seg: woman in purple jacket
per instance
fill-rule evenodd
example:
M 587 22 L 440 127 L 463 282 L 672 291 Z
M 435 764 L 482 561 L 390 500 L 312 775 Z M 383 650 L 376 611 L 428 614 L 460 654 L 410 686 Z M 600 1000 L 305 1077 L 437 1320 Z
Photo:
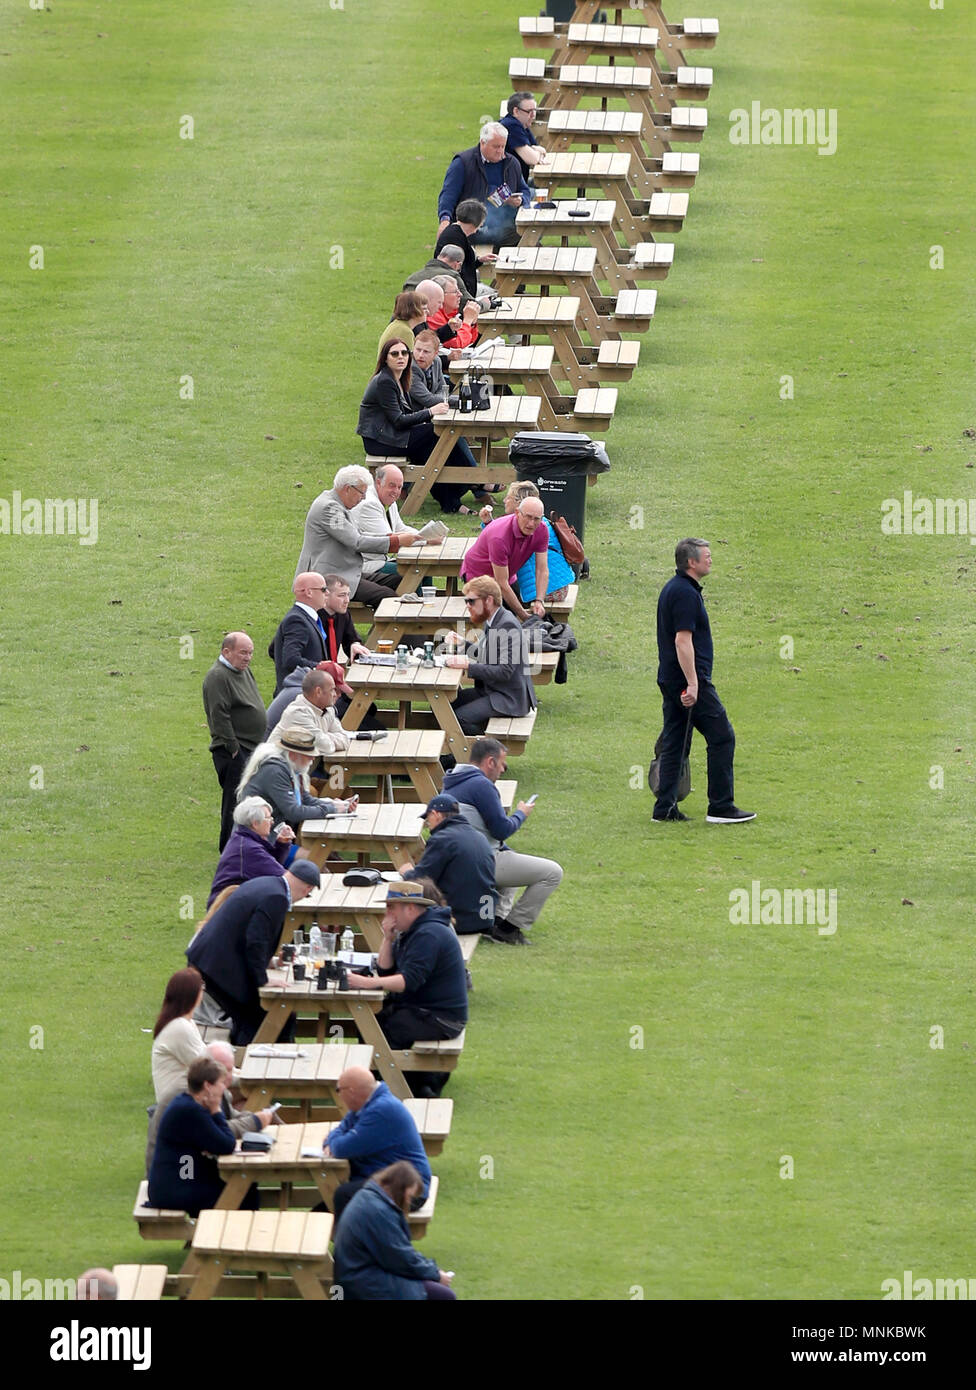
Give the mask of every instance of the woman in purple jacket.
M 272 809 L 266 801 L 256 795 L 240 800 L 233 814 L 235 828 L 220 856 L 207 903 L 208 909 L 220 890 L 232 884 L 237 885 L 254 878 L 271 875 L 282 876 L 297 854 L 294 830 L 286 824 L 272 837 Z

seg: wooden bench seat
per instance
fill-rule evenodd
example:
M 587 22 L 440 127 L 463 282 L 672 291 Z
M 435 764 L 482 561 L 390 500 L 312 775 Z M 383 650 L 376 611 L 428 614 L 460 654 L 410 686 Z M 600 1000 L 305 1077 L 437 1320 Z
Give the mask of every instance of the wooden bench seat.
M 137 1200 L 133 1210 L 133 1217 L 137 1222 L 142 1239 L 157 1240 L 170 1240 L 185 1242 L 192 1238 L 195 1227 L 194 1222 L 185 1211 L 155 1208 L 148 1206 L 148 1180 L 144 1179 L 139 1186 Z
M 566 597 L 558 602 L 545 601 L 548 616 L 555 621 L 565 622 L 569 620 L 578 600 L 579 590 L 579 584 L 572 584 L 568 586 Z M 639 343 L 632 343 L 633 346 L 639 348 Z M 624 344 L 612 344 L 612 346 L 621 346 Z M 628 342 L 627 346 L 632 346 Z
M 418 1040 L 408 1049 L 392 1049 L 399 1067 L 402 1072 L 420 1071 L 449 1072 L 455 1069 L 463 1051 L 467 1030 L 463 1030 L 457 1037 L 448 1039 Z
M 414 1212 L 410 1212 L 407 1216 L 408 1225 L 412 1239 L 417 1240 L 422 1239 L 426 1234 L 434 1214 L 439 1184 L 439 1178 L 432 1174 L 428 1195 L 424 1205 Z
M 538 706 L 525 716 L 517 717 L 497 717 L 489 721 L 486 730 L 486 736 L 498 739 L 504 744 L 510 754 L 517 755 L 522 753 L 533 731 L 538 712 Z
M 191 1300 L 208 1300 L 214 1296 L 225 1274 L 242 1271 L 290 1277 L 306 1300 L 327 1301 L 327 1289 L 333 1270 L 328 1248 L 334 1220 L 330 1213 L 266 1210 L 250 1211 L 206 1210 L 201 1212 L 194 1232 L 191 1257 L 184 1269 L 192 1272 L 187 1298 Z
M 453 1099 L 442 1097 L 434 1098 L 410 1098 L 402 1101 L 413 1117 L 428 1156 L 433 1157 L 440 1154 L 450 1133 L 453 1116 L 454 1103 Z M 475 943 L 480 939 L 480 935 L 474 934 Z M 467 938 L 461 937 L 461 943 Z
M 118 1290 L 117 1297 L 118 1301 L 158 1301 L 162 1297 L 169 1272 L 166 1265 L 117 1264 L 113 1267 L 112 1273 L 117 1282 Z
M 375 470 L 378 467 L 387 464 L 395 464 L 399 466 L 409 461 L 406 456 L 394 455 L 367 455 L 365 459 L 365 466 L 371 470 Z
M 560 652 L 541 652 L 532 654 L 531 663 L 529 667 L 533 684 L 537 686 L 551 683 L 554 677 L 558 663 Z

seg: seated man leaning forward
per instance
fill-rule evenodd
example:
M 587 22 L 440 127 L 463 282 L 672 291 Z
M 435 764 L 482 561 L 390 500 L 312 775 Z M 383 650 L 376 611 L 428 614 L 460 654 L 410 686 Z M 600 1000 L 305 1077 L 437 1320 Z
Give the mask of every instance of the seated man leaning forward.
M 324 1155 L 349 1161 L 351 1177 L 337 1188 L 333 1201 L 333 1213 L 337 1223 L 347 1202 L 376 1172 L 399 1160 L 406 1160 L 413 1164 L 422 1178 L 423 1187 L 414 1202 L 414 1210 L 423 1205 L 429 1193 L 431 1171 L 421 1138 L 412 1114 L 403 1102 L 392 1093 L 386 1083 L 377 1081 L 366 1068 L 351 1067 L 342 1072 L 335 1087 L 348 1111 L 337 1127 L 331 1130 L 323 1146 Z
M 484 836 L 461 815 L 460 805 L 452 796 L 438 794 L 431 799 L 424 811 L 424 821 L 430 832 L 422 857 L 416 866 L 408 859 L 398 866 L 404 880 L 430 878 L 437 886 L 451 907 L 457 934 L 491 933 L 494 927 L 498 897 L 494 876 L 495 862 L 493 850 Z
M 530 617 L 530 612 L 515 595 L 511 582 L 531 555 L 535 556 L 536 595 L 545 595 L 548 590 L 548 562 L 549 530 L 544 518 L 544 505 L 538 496 L 527 496 L 520 501 L 514 513 L 505 515 L 487 524 L 465 556 L 461 568 L 461 577 L 466 581 L 481 575 L 491 575 L 499 585 L 506 608 L 510 609 L 521 622 Z M 531 613 L 541 617 L 545 617 L 545 605 L 538 597 L 530 605 Z
M 378 957 L 378 979 L 352 972 L 347 975 L 350 988 L 383 989 L 389 993 L 377 1017 L 381 1028 L 392 1050 L 408 1049 L 418 1040 L 455 1038 L 464 1030 L 468 1012 L 465 967 L 458 939 L 450 923 L 450 911 L 438 889 L 429 879 L 414 882 L 394 881 L 388 885 L 386 912 L 382 921 L 383 941 Z M 419 1073 L 419 1084 L 413 1087 L 414 1095 L 438 1094 L 447 1078 L 443 1073 Z
M 317 756 L 315 736 L 303 728 L 288 727 L 280 732 L 277 741 L 259 744 L 245 766 L 239 789 L 239 797 L 260 796 L 271 805 L 275 824 L 285 822 L 295 830 L 303 821 L 355 811 L 359 797 L 342 800 L 315 797 L 311 792 L 309 769 Z
M 443 795 L 450 795 L 459 802 L 461 813 L 487 840 L 495 855 L 495 882 L 500 891 L 498 909 L 493 930 L 488 934 L 493 940 L 514 945 L 529 944 L 525 934 L 537 919 L 546 901 L 559 885 L 563 875 L 562 867 L 555 861 L 513 851 L 505 841 L 519 830 L 533 810 L 533 802 L 520 801 L 511 816 L 506 817 L 496 783 L 507 770 L 505 746 L 495 739 L 483 738 L 473 743 L 469 764 L 458 764 L 445 775 Z M 516 904 L 514 891 L 521 886 L 526 890 Z
M 396 575 L 381 575 L 379 579 L 369 580 L 363 577 L 364 557 L 396 553 L 401 543 L 401 536 L 392 532 L 385 535 L 361 532 L 352 512 L 366 495 L 372 480 L 368 469 L 361 465 L 349 465 L 339 469 L 335 475 L 332 489 L 322 492 L 311 504 L 306 518 L 303 546 L 295 573 L 313 572 L 327 577 L 333 574 L 340 576 L 349 586 L 355 601 L 374 607 L 391 593 L 398 583 Z
M 309 859 L 296 859 L 282 876 L 256 877 L 236 889 L 193 937 L 185 951 L 187 960 L 202 976 L 208 993 L 232 1019 L 231 1044 L 236 1047 L 249 1044 L 266 1016 L 259 991 L 267 982 L 267 966 L 276 950 L 288 910 L 322 882 L 317 867 Z
M 301 691 L 286 707 L 278 724 L 268 737 L 269 742 L 281 742 L 286 728 L 292 732 L 301 729 L 313 737 L 315 754 L 325 760 L 333 753 L 347 750 L 350 744 L 350 737 L 339 721 L 334 708 L 338 693 L 335 680 L 327 670 L 315 668 L 306 673 L 302 680 Z
M 495 717 L 522 717 L 537 706 L 537 702 L 530 674 L 525 632 L 516 618 L 502 607 L 500 587 L 493 578 L 482 576 L 465 583 L 463 592 L 471 623 L 483 625 L 481 637 L 469 646 L 466 654 L 450 654 L 445 657 L 445 666 L 463 669 L 474 682 L 474 688 L 461 691 L 452 704 L 462 731 L 468 735 L 484 733 L 490 720 Z M 450 633 L 448 638 L 460 642 L 456 634 Z

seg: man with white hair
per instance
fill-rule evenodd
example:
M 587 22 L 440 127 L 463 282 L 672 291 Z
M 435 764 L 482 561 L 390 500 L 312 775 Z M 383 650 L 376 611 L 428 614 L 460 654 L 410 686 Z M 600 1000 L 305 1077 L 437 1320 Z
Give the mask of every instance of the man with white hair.
M 383 535 L 396 534 L 401 537 L 401 545 L 410 545 L 417 540 L 419 533 L 404 523 L 398 510 L 397 502 L 403 492 L 404 480 L 401 469 L 392 463 L 378 466 L 365 497 L 355 510 L 354 519 L 362 534 Z M 397 575 L 396 562 L 370 556 L 363 559 L 363 576 L 381 582 L 378 578 L 381 574 Z M 429 339 L 429 333 L 425 330 L 422 336 Z
M 348 583 L 354 600 L 374 608 L 397 587 L 397 575 L 381 575 L 378 580 L 363 578 L 364 556 L 395 554 L 401 545 L 401 536 L 393 531 L 385 534 L 362 533 L 353 512 L 369 491 L 371 476 L 368 469 L 361 465 L 348 465 L 337 470 L 332 488 L 321 493 L 312 503 L 306 517 L 303 546 L 295 574 L 310 572 L 324 575 L 337 574 Z
M 519 240 L 515 225 L 515 210 L 520 206 L 528 207 L 531 203 L 531 192 L 526 183 L 519 160 L 506 152 L 509 131 L 499 122 L 489 122 L 481 128 L 478 145 L 456 154 L 449 165 L 438 201 L 439 234 L 454 220 L 458 204 L 467 199 L 475 199 L 487 205 L 488 211 L 484 224 L 471 238 L 473 244 L 486 242 L 496 246 L 514 244 Z

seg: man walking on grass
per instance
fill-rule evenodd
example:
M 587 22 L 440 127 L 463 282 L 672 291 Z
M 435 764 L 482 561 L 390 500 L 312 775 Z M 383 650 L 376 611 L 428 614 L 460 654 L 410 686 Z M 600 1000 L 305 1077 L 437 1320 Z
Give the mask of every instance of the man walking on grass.
M 755 819 L 755 813 L 740 810 L 734 803 L 733 788 L 734 731 L 712 682 L 713 644 L 700 582 L 711 570 L 711 551 L 707 541 L 690 537 L 678 543 L 675 550 L 676 575 L 666 583 L 659 596 L 657 614 L 659 666 L 657 678 L 663 701 L 663 724 L 659 760 L 659 784 L 653 817 L 655 821 L 688 821 L 677 805 L 677 788 L 689 721 L 704 736 L 707 746 L 708 824 L 736 824 Z

